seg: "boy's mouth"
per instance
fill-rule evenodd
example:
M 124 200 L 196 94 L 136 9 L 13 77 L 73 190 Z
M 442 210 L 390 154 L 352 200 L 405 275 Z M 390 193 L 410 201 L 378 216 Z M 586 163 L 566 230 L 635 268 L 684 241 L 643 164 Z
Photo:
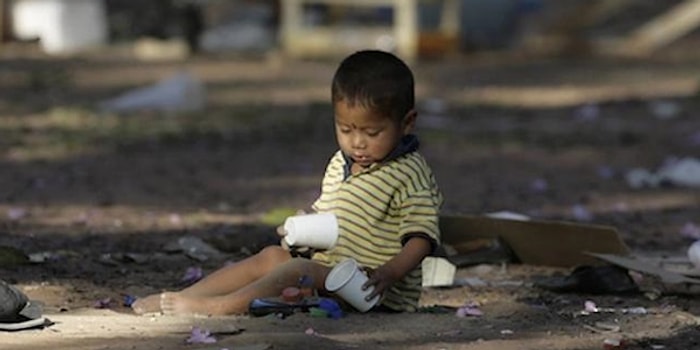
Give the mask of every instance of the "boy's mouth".
M 366 156 L 360 156 L 354 155 L 352 158 L 354 162 L 361 166 L 366 167 L 370 166 L 373 162 L 371 158 Z

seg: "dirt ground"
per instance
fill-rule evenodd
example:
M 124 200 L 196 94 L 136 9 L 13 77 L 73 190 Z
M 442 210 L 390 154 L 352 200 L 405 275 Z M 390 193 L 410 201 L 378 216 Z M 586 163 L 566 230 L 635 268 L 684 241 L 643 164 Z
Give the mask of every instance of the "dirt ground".
M 569 273 L 569 269 L 518 264 L 477 266 L 459 269 L 458 280 L 470 277 L 485 283 L 476 285 L 426 289 L 422 303 L 455 306 L 476 302 L 483 316 L 457 317 L 454 311 L 407 314 L 351 314 L 339 320 L 320 319 L 300 312 L 287 318 L 241 316 L 213 318 L 135 316 L 121 304 L 125 297 L 178 288 L 187 267 L 200 267 L 206 273 L 275 242 L 272 229 L 282 213 L 308 206 L 317 194 L 325 163 L 335 149 L 327 91 L 336 60 L 294 61 L 273 55 L 199 57 L 186 62 L 136 62 L 118 50 L 62 59 L 44 57 L 30 49 L 3 51 L 0 59 L 0 244 L 30 254 L 44 253 L 45 262 L 28 264 L 2 263 L 0 276 L 45 304 L 45 314 L 54 324 L 44 329 L 0 334 L 0 349 L 319 349 L 603 349 L 605 340 L 623 340 L 626 349 L 694 349 L 700 347 L 699 306 L 696 296 L 676 293 L 639 293 L 627 295 L 561 294 L 533 287 L 535 277 Z M 624 176 L 634 167 L 653 171 L 672 158 L 700 156 L 700 99 L 697 95 L 700 61 L 695 57 L 657 57 L 653 59 L 551 58 L 478 55 L 412 63 L 417 77 L 422 148 L 446 197 L 444 214 L 512 211 L 540 219 L 591 223 L 614 226 L 635 255 L 683 262 L 691 239 L 680 234 L 699 225 L 700 193 L 697 188 L 669 185 L 632 188 Z M 99 111 L 98 101 L 169 76 L 180 70 L 187 70 L 206 84 L 207 111 L 180 113 L 140 112 L 116 114 Z M 183 236 L 197 236 L 224 253 L 203 261 L 163 249 Z M 211 344 L 185 344 L 193 326 L 214 332 L 218 342 Z M 603 311 L 585 315 L 584 302 L 592 301 Z

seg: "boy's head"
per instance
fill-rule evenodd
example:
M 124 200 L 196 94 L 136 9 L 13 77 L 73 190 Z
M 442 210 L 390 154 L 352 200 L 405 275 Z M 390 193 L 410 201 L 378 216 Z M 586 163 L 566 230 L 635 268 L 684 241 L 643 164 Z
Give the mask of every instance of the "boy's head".
M 362 166 L 367 167 L 384 159 L 396 146 L 404 135 L 409 134 L 415 123 L 416 113 L 414 107 L 414 77 L 408 66 L 393 54 L 374 50 L 358 51 L 342 61 L 335 74 L 332 85 L 332 100 L 335 114 L 336 134 L 340 148 L 357 163 Z

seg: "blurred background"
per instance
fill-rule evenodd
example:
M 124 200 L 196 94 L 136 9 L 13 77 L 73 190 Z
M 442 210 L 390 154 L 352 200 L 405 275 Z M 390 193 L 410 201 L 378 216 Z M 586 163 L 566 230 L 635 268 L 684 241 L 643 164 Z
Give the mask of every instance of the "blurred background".
M 700 130 L 698 79 L 700 75 L 700 2 L 635 0 L 287 0 L 283 1 L 205 0 L 2 0 L 0 8 L 0 243 L 25 252 L 76 250 L 82 257 L 117 251 L 153 252 L 173 237 L 191 233 L 210 239 L 224 235 L 217 248 L 246 254 L 256 250 L 232 239 L 231 233 L 252 232 L 263 237 L 288 214 L 309 206 L 318 194 L 325 163 L 335 150 L 329 84 L 339 60 L 357 49 L 375 48 L 394 52 L 409 63 L 416 74 L 421 148 L 446 195 L 444 214 L 478 214 L 508 210 L 544 220 L 562 220 L 615 226 L 632 249 L 649 254 L 684 254 L 689 241 L 700 238 L 698 225 Z M 79 273 L 66 268 L 54 274 L 72 276 Z

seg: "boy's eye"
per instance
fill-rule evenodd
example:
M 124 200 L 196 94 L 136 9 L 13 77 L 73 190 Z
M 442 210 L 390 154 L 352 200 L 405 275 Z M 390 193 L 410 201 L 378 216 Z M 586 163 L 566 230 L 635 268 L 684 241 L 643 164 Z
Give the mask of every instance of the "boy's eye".
M 367 133 L 366 134 L 371 137 L 377 136 L 382 131 L 380 130 L 369 130 L 365 132 Z

